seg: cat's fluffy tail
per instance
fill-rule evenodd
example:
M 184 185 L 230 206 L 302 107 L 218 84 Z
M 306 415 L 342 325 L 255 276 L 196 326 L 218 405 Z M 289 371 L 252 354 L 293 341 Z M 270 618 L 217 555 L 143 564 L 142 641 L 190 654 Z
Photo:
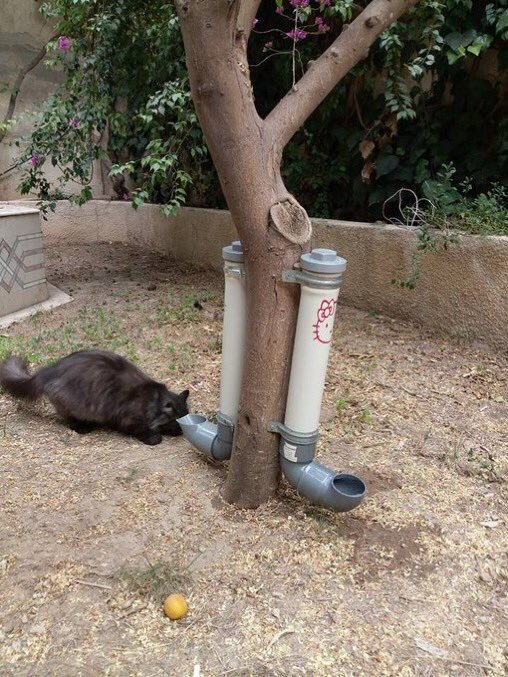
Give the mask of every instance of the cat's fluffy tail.
M 15 397 L 34 400 L 40 397 L 43 393 L 44 384 L 42 383 L 37 374 L 33 376 L 29 374 L 26 361 L 17 357 L 11 357 L 0 365 L 0 385 L 6 391 Z

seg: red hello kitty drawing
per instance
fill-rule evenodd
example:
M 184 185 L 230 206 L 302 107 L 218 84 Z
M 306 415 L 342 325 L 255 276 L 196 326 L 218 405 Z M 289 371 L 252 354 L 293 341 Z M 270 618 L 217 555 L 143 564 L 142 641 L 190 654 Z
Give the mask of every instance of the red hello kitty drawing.
M 322 301 L 317 313 L 317 320 L 313 327 L 314 339 L 324 344 L 327 344 L 331 342 L 333 326 L 334 315 L 337 303 L 333 298 L 329 299 L 325 299 Z

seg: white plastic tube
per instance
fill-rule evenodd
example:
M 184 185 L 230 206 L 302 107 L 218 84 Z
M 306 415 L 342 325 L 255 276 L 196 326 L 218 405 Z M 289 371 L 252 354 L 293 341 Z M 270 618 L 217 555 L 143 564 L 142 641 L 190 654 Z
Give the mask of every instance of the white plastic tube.
M 306 433 L 317 430 L 319 426 L 320 413 L 333 328 L 337 305 L 339 289 L 329 290 L 309 287 L 302 283 L 301 294 L 290 377 L 285 419 L 285 425 L 297 432 Z
M 232 423 L 236 423 L 238 409 L 243 368 L 246 334 L 246 296 L 244 263 L 225 261 L 224 266 L 225 276 L 224 319 L 223 324 L 222 357 L 221 391 L 220 396 L 220 412 L 229 419 Z

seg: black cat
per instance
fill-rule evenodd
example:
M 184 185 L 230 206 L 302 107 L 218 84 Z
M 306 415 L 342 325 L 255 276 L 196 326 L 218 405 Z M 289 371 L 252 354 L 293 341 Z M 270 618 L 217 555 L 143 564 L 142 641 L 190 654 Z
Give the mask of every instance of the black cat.
M 99 350 L 75 352 L 50 366 L 42 368 L 33 375 L 29 374 L 26 362 L 13 356 L 0 365 L 0 385 L 8 392 L 17 397 L 34 400 L 46 395 L 58 413 L 68 424 L 71 429 L 79 433 L 86 433 L 99 426 L 109 427 L 136 438 L 147 445 L 156 445 L 162 441 L 162 433 L 174 436 L 183 433 L 176 419 L 188 413 L 187 403 L 188 389 L 179 394 L 169 391 L 166 386 L 153 380 L 125 359 L 113 353 Z

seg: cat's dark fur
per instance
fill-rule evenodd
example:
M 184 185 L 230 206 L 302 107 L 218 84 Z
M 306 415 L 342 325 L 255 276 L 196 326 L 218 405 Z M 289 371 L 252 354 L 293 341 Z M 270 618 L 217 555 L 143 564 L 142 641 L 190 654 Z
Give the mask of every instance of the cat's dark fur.
M 161 443 L 163 434 L 177 436 L 182 432 L 176 419 L 188 413 L 187 403 L 188 389 L 179 394 L 169 391 L 166 386 L 153 380 L 125 359 L 113 353 L 99 350 L 75 352 L 50 366 L 42 368 L 33 375 L 29 374 L 26 362 L 13 356 L 0 365 L 0 385 L 8 392 L 17 397 L 34 400 L 45 395 L 73 431 L 85 433 L 97 427 L 109 427 L 135 437 L 146 444 L 153 445 Z

